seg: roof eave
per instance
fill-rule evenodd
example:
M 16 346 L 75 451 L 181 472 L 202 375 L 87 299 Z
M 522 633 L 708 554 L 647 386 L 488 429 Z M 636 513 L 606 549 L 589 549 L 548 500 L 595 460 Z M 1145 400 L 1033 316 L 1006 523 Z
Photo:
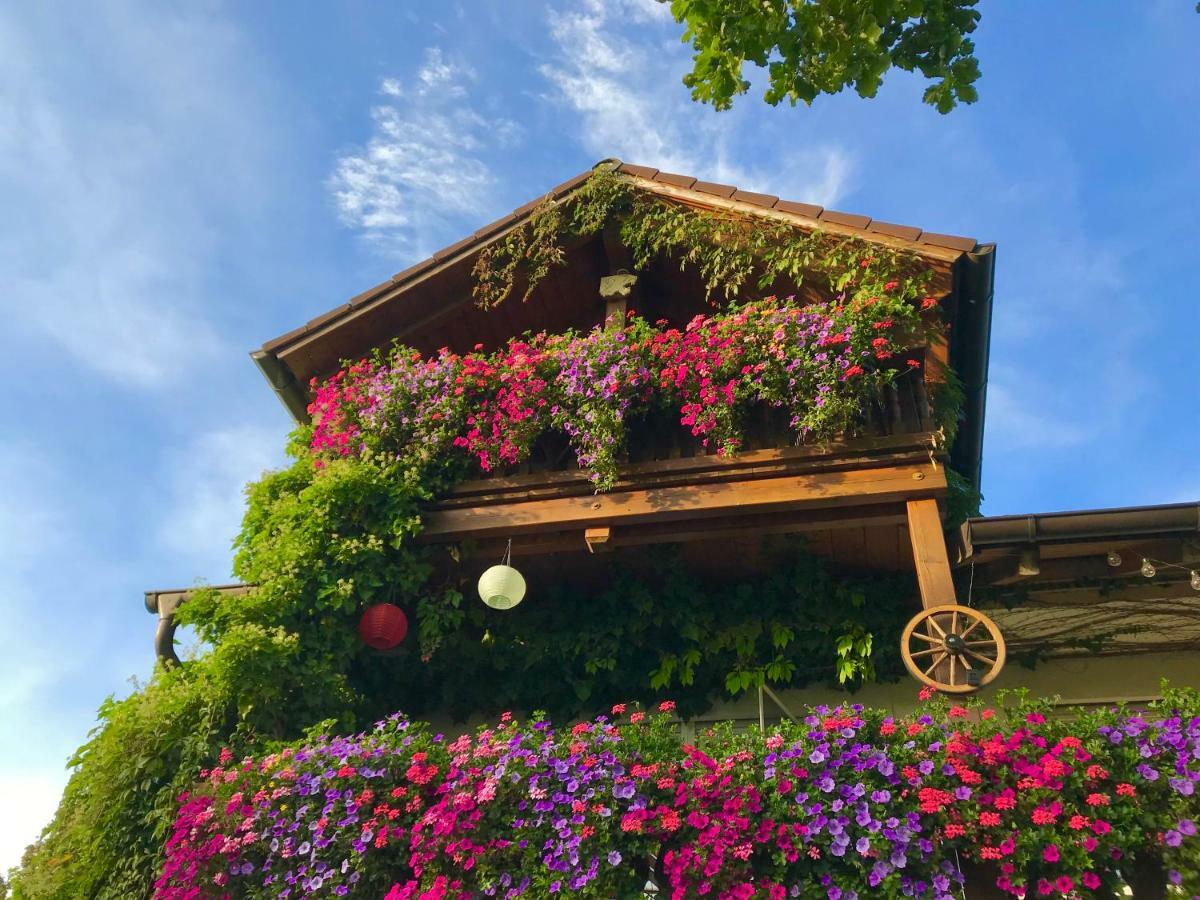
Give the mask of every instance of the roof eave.
M 524 224 L 544 200 L 562 200 L 576 191 L 600 168 L 615 169 L 641 188 L 665 196 L 716 209 L 725 209 L 749 215 L 772 218 L 806 229 L 820 229 L 914 252 L 920 256 L 950 265 L 980 245 L 972 238 L 930 233 L 914 227 L 895 225 L 860 216 L 746 191 L 607 158 L 510 213 L 366 291 L 300 327 L 264 343 L 258 353 L 274 356 L 327 334 L 356 311 L 390 301 L 409 288 L 413 282 L 424 279 L 499 240 Z

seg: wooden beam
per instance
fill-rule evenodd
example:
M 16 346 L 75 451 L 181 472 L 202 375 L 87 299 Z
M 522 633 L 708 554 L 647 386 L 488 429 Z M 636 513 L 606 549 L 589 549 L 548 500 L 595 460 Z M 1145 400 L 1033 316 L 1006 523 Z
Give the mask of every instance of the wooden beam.
M 590 553 L 604 552 L 611 549 L 612 528 L 606 526 L 585 529 L 584 534 L 584 540 Z
M 696 483 L 712 480 L 733 481 L 762 477 L 772 477 L 818 470 L 866 468 L 928 461 L 934 435 L 927 433 L 891 436 L 792 448 L 748 451 L 731 456 L 705 455 L 648 461 L 622 466 L 615 491 Z M 483 478 L 460 483 L 430 508 L 437 509 L 530 499 L 539 496 L 549 498 L 575 494 L 591 496 L 595 490 L 586 470 L 572 469 L 521 475 Z
M 921 595 L 924 608 L 957 603 L 956 593 L 951 573 L 941 521 L 936 499 L 910 499 L 907 503 L 907 513 L 910 537 Z
M 600 495 L 544 499 L 432 510 L 426 514 L 423 540 L 440 541 L 501 537 L 603 526 L 677 522 L 735 514 L 747 514 L 866 505 L 933 497 L 944 494 L 947 485 L 943 467 L 924 462 L 739 481 L 621 491 Z
M 610 529 L 610 536 L 603 546 L 604 550 L 668 543 L 730 540 L 771 535 L 827 533 L 846 528 L 889 527 L 903 526 L 907 521 L 904 502 L 861 506 L 751 515 L 734 515 L 694 520 L 686 523 L 648 524 L 623 526 L 619 529 Z M 598 529 L 585 529 L 583 544 L 578 531 L 566 530 L 556 532 L 519 535 L 513 539 L 513 554 L 523 557 L 565 552 L 578 552 L 587 541 L 587 533 Z M 508 539 L 494 538 L 464 544 L 467 558 L 490 558 L 503 555 Z M 423 534 L 418 541 L 429 541 Z

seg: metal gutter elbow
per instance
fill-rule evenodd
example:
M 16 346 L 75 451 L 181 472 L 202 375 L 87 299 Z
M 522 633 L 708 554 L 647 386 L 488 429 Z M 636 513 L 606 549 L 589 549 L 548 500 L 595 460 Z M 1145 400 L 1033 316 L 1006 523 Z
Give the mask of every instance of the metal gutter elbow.
M 149 613 L 157 613 L 159 617 L 154 638 L 155 657 L 166 667 L 178 666 L 180 662 L 174 648 L 174 637 L 176 629 L 175 614 L 184 595 L 182 592 L 145 591 L 145 605 Z
M 272 352 L 260 349 L 250 352 L 251 357 L 291 416 L 297 424 L 304 424 L 309 421 L 308 406 L 308 398 L 304 387 L 298 382 L 293 374 Z
M 174 589 L 144 591 L 144 604 L 148 612 L 158 615 L 154 644 L 156 658 L 166 667 L 178 666 L 181 662 L 174 649 L 174 638 L 177 626 L 175 617 L 179 608 L 197 589 Z M 230 584 L 205 589 L 216 591 L 224 597 L 232 598 L 243 595 L 251 589 L 252 585 L 238 584 Z

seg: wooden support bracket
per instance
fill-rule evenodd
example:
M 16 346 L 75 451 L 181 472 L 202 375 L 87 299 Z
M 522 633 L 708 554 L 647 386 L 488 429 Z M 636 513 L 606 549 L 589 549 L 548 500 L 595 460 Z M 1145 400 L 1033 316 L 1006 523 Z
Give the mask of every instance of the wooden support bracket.
M 600 293 L 605 302 L 605 321 L 612 327 L 622 327 L 631 301 L 637 304 L 641 291 L 631 254 L 621 241 L 618 228 L 611 226 L 602 231 L 602 240 L 610 274 L 601 278 Z
M 938 505 L 936 499 L 915 499 L 907 501 L 907 515 L 910 536 L 923 607 L 927 609 L 934 606 L 956 604 L 956 593 L 951 573 Z
M 608 551 L 611 547 L 612 528 L 606 526 L 604 527 L 595 527 L 585 529 L 584 536 L 589 552 L 593 553 L 604 552 Z

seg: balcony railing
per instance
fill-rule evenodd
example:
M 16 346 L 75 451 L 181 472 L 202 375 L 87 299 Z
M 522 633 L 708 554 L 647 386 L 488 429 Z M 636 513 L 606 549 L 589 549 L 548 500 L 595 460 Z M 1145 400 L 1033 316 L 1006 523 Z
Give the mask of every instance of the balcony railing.
M 935 430 L 930 403 L 922 371 L 910 371 L 897 378 L 895 384 L 886 388 L 878 400 L 863 409 L 860 422 L 841 436 L 843 441 L 869 443 L 874 439 L 906 435 L 925 435 Z M 660 410 L 629 422 L 626 463 L 636 464 L 716 455 L 716 450 L 680 424 L 676 411 Z M 788 411 L 763 404 L 747 409 L 742 419 L 744 429 L 742 451 L 784 449 L 818 443 L 800 436 L 790 427 Z M 509 477 L 578 469 L 566 434 L 553 432 L 542 435 L 534 445 L 528 459 L 519 464 L 479 474 L 481 478 Z

